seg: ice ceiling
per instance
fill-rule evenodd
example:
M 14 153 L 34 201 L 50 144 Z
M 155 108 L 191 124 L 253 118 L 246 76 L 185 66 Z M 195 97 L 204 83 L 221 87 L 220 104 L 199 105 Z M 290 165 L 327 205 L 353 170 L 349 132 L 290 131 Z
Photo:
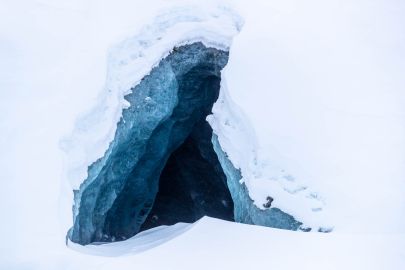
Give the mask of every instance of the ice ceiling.
M 126 98 L 130 105 L 123 113 L 114 138 L 104 156 L 89 166 L 87 178 L 75 192 L 73 209 L 74 223 L 68 234 L 71 241 L 81 244 L 118 241 L 124 240 L 143 230 L 162 225 L 170 225 L 179 222 L 193 222 L 205 215 L 228 220 L 295 230 L 302 224 L 291 216 L 276 208 L 271 208 L 271 201 L 266 210 L 258 209 L 249 197 L 247 189 L 240 182 L 240 172 L 234 168 L 221 149 L 211 128 L 205 120 L 220 92 L 221 71 L 227 63 L 229 55 L 227 51 L 207 47 L 198 42 L 176 48 L 145 76 Z

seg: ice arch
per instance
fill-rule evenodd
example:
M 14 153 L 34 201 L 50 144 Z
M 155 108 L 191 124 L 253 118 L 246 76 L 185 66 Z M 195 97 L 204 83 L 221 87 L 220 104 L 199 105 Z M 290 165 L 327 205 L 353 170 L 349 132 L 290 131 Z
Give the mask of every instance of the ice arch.
M 262 210 L 256 207 L 251 199 L 245 186 L 239 183 L 242 175 L 232 164 L 222 150 L 211 128 L 205 120 L 220 92 L 221 71 L 227 63 L 229 55 L 228 51 L 207 47 L 199 42 L 191 44 L 177 47 L 142 79 L 126 98 L 130 105 L 123 113 L 116 130 L 115 136 L 104 156 L 89 166 L 87 178 L 75 192 L 73 209 L 74 219 L 73 225 L 68 234 L 71 241 L 82 244 L 124 240 L 134 235 L 141 230 L 164 224 L 169 225 L 180 221 L 192 222 L 205 215 L 247 223 L 296 230 L 301 224 L 291 216 L 275 208 Z
M 126 98 L 131 105 L 128 109 L 124 110 L 113 141 L 103 158 L 99 159 L 88 168 L 88 177 L 75 194 L 74 224 L 69 233 L 70 240 L 83 244 L 94 242 L 122 240 L 134 235 L 140 230 L 153 206 L 159 187 L 160 176 L 170 156 L 175 154 L 169 161 L 169 166 L 161 176 L 172 179 L 162 181 L 161 194 L 168 185 L 167 181 L 173 181 L 173 187 L 187 189 L 177 193 L 177 198 L 184 200 L 178 204 L 180 209 L 170 209 L 172 217 L 182 217 L 191 222 L 205 215 L 210 215 L 211 211 L 220 211 L 220 217 L 232 219 L 232 202 L 226 183 L 224 174 L 220 168 L 216 155 L 203 143 L 210 140 L 212 131 L 205 122 L 205 118 L 210 112 L 213 104 L 218 97 L 220 85 L 220 72 L 227 62 L 229 52 L 205 47 L 201 42 L 173 49 L 173 53 L 161 61 L 133 90 Z M 219 203 L 211 202 L 202 193 L 208 193 L 207 189 L 203 190 L 191 181 L 188 186 L 176 183 L 177 175 L 186 172 L 176 172 L 175 168 L 184 155 L 195 160 L 195 165 L 210 169 L 212 174 L 213 187 L 218 187 L 210 194 L 218 197 Z M 145 225 L 151 227 L 155 221 L 162 225 L 155 212 Z M 156 205 L 166 206 L 158 200 Z M 187 145 L 178 150 L 183 143 Z M 180 220 L 171 220 L 169 224 Z M 168 205 L 173 203 L 167 200 Z M 159 212 L 159 208 L 153 210 Z

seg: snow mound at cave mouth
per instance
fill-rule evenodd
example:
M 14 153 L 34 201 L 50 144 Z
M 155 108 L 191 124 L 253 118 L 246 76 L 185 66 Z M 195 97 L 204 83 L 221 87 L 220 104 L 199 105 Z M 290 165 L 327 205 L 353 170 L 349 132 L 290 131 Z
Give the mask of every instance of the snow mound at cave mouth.
M 69 241 L 69 247 L 79 252 L 86 254 L 100 256 L 112 257 L 137 254 L 159 246 L 183 234 L 192 228 L 197 222 L 192 224 L 186 223 L 179 223 L 169 226 L 163 226 L 155 227 L 146 231 L 141 232 L 125 241 L 103 244 L 94 244 L 85 246 Z

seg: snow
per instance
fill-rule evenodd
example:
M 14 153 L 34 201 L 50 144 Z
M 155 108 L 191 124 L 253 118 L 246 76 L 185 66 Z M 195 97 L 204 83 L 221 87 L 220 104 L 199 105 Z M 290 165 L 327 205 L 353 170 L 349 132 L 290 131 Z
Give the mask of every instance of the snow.
M 84 246 L 72 242 L 68 239 L 68 246 L 77 251 L 85 254 L 112 257 L 135 254 L 152 249 L 184 233 L 196 224 L 178 223 L 171 226 L 159 226 L 139 233 L 133 237 L 125 241 L 106 244 L 98 244 Z
M 0 148 L 0 178 L 2 182 L 0 210 L 3 215 L 0 269 L 115 269 L 119 268 L 160 269 L 220 269 L 273 268 L 282 269 L 402 269 L 405 264 L 405 186 L 403 165 L 405 161 L 405 95 L 404 2 L 397 0 L 350 0 L 223 1 L 79 1 L 0 1 Z M 65 232 L 71 223 L 72 187 L 76 187 L 85 176 L 85 167 L 102 155 L 113 133 L 122 108 L 126 106 L 122 98 L 129 86 L 133 85 L 175 45 L 200 40 L 211 46 L 231 46 L 230 62 L 223 72 L 224 81 L 222 94 L 229 106 L 218 103 L 210 120 L 222 146 L 236 167 L 241 168 L 244 181 L 259 208 L 270 193 L 277 199 L 273 203 L 312 226 L 334 226 L 332 234 L 299 233 L 233 223 L 205 218 L 195 224 L 156 229 L 155 234 L 140 236 L 133 242 L 94 247 L 78 252 L 65 246 Z M 137 33 L 153 39 L 160 34 L 167 35 L 158 46 L 141 49 L 131 42 Z M 99 110 L 93 119 L 86 117 L 92 107 Z M 236 9 L 245 22 L 241 31 L 242 20 L 231 10 Z M 129 54 L 134 53 L 147 53 L 147 58 Z M 100 252 L 109 257 L 89 255 Z
M 405 76 L 404 20 L 402 16 L 405 6 L 401 1 L 289 1 L 261 2 L 254 6 L 242 5 L 242 15 L 246 22 L 242 31 L 234 40 L 229 63 L 224 72 L 230 97 L 241 109 L 255 130 L 256 168 L 246 170 L 246 174 L 261 171 L 261 175 L 256 179 L 250 176 L 246 181 L 251 192 L 259 195 L 264 185 L 270 185 L 270 180 L 277 182 L 284 188 L 291 183 L 285 176 L 289 176 L 294 179 L 294 190 L 302 186 L 308 189 L 296 193 L 313 193 L 322 198 L 324 211 L 305 217 L 311 220 L 318 214 L 331 223 L 335 230 L 350 232 L 372 231 L 403 232 L 405 221 L 405 177 L 403 167 L 405 159 L 404 94 Z M 256 199 L 265 200 L 262 195 Z M 253 43 L 256 47 L 249 51 Z M 301 211 L 300 215 L 310 214 Z
M 38 261 L 17 265 L 16 268 L 23 266 L 29 269 L 92 269 L 96 267 L 101 270 L 114 269 L 180 269 L 260 269 L 264 268 L 277 269 L 400 269 L 405 261 L 404 251 L 405 236 L 372 234 L 338 234 L 300 233 L 263 227 L 233 223 L 221 220 L 206 217 L 192 225 L 186 226 L 186 231 L 180 224 L 180 231 L 176 230 L 165 232 L 165 228 L 154 230 L 162 230 L 162 234 L 156 234 L 159 238 L 165 233 L 169 238 L 178 233 L 172 240 L 159 243 L 154 242 L 154 234 L 137 236 L 122 243 L 115 243 L 99 246 L 91 246 L 81 247 L 81 252 L 67 250 L 63 253 L 51 250 L 46 254 L 36 254 Z M 146 250 L 134 248 L 133 242 L 148 244 L 152 242 L 153 248 Z
M 301 183 L 282 168 L 275 166 L 268 161 L 259 156 L 259 144 L 255 130 L 241 108 L 233 102 L 230 92 L 227 86 L 227 80 L 221 81 L 221 91 L 220 96 L 213 109 L 213 114 L 206 118 L 212 127 L 215 134 L 217 134 L 221 147 L 227 154 L 229 158 L 237 169 L 240 169 L 243 177 L 240 182 L 245 184 L 249 191 L 249 196 L 253 199 L 256 206 L 261 209 L 264 209 L 263 204 L 265 204 L 268 196 L 273 198 L 272 206 L 278 208 L 291 215 L 297 220 L 303 223 L 303 227 L 311 228 L 316 231 L 321 228 L 333 229 L 333 225 L 329 220 L 330 218 L 324 210 L 325 204 L 321 197 L 307 186 Z

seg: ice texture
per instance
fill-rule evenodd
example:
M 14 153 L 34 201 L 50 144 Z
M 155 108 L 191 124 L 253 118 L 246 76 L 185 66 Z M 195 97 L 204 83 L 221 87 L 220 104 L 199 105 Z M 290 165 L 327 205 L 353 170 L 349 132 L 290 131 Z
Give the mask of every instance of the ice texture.
M 125 98 L 130 105 L 123 113 L 117 127 L 115 136 L 104 156 L 89 166 L 88 177 L 75 193 L 74 216 L 74 224 L 69 233 L 69 237 L 73 242 L 84 244 L 124 240 L 143 230 L 162 225 L 170 225 L 180 222 L 193 222 L 206 215 L 239 222 L 293 230 L 297 230 L 302 224 L 293 217 L 268 203 L 267 209 L 260 209 L 249 196 L 249 192 L 245 184 L 241 182 L 242 176 L 222 150 L 217 137 L 205 119 L 211 113 L 213 104 L 218 98 L 220 89 L 221 71 L 228 61 L 228 51 L 210 48 L 198 42 L 188 45 L 177 47 L 152 70 Z
M 218 137 L 213 133 L 212 142 L 214 149 L 217 154 L 222 167 L 226 175 L 228 187 L 231 193 L 234 204 L 234 217 L 236 222 L 265 226 L 283 229 L 294 230 L 299 229 L 302 223 L 294 219 L 294 217 L 286 213 L 275 207 L 271 207 L 268 209 L 260 209 L 256 206 L 251 198 L 245 184 L 239 182 L 242 178 L 240 170 L 236 169 L 228 158 L 226 153 L 222 149 L 219 143 Z
M 87 179 L 82 183 L 79 190 L 75 191 L 73 212 L 74 216 L 74 223 L 69 233 L 69 238 L 74 242 L 85 244 L 93 242 L 123 240 L 137 233 L 147 217 L 153 205 L 158 189 L 159 177 L 163 168 L 172 152 L 178 148 L 190 134 L 195 124 L 205 119 L 206 115 L 211 112 L 212 105 L 218 97 L 220 86 L 220 71 L 226 65 L 229 52 L 212 48 L 207 48 L 201 42 L 174 48 L 172 53 L 161 61 L 131 92 L 126 98 L 130 105 L 123 113 L 117 127 L 115 136 L 104 156 L 89 166 Z

